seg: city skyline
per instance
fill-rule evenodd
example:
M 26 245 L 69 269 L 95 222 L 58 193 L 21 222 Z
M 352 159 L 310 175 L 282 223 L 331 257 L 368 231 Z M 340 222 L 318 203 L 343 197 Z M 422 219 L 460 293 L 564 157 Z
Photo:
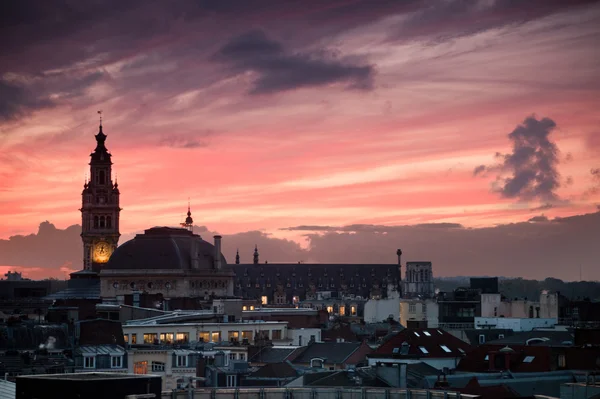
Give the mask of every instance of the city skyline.
M 326 7 L 296 2 L 234 2 L 228 9 L 213 3 L 176 2 L 169 10 L 159 2 L 121 4 L 61 6 L 45 17 L 46 5 L 13 6 L 3 24 L 7 52 L 0 55 L 0 218 L 1 271 L 17 267 L 42 270 L 81 269 L 73 260 L 54 258 L 50 262 L 12 253 L 21 249 L 10 236 L 35 234 L 45 219 L 61 230 L 80 223 L 81 190 L 98 127 L 97 110 L 103 110 L 106 142 L 121 189 L 121 243 L 147 228 L 183 222 L 189 198 L 199 232 L 244 238 L 249 252 L 255 242 L 274 245 L 266 260 L 320 262 L 368 258 L 370 251 L 388 251 L 376 260 L 394 262 L 396 248 L 403 248 L 409 260 L 433 260 L 437 275 L 493 274 L 498 265 L 480 266 L 485 249 L 469 249 L 475 231 L 491 242 L 502 240 L 514 256 L 530 264 L 533 271 L 516 269 L 507 273 L 542 278 L 550 261 L 550 275 L 567 279 L 574 271 L 559 269 L 572 258 L 585 267 L 584 277 L 600 279 L 592 264 L 598 253 L 589 237 L 597 237 L 600 196 L 600 154 L 598 60 L 594 50 L 600 36 L 600 6 L 594 1 L 562 2 L 533 1 L 516 9 L 509 1 L 449 2 L 337 1 Z M 463 251 L 463 267 L 458 252 L 445 265 L 442 250 Z M 487 251 L 500 258 L 504 249 L 498 244 Z M 549 246 L 562 245 L 559 259 Z M 430 257 L 423 243 L 429 237 Z

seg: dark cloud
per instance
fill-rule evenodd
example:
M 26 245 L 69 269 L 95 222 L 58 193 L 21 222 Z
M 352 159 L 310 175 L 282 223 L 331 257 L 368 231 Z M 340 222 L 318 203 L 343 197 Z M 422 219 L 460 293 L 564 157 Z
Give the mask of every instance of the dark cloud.
M 476 176 L 485 172 L 486 170 L 486 166 L 484 165 L 478 165 L 473 171 L 473 176 Z
M 5 81 L 0 79 L 0 122 L 17 118 L 32 111 L 33 110 L 53 106 L 54 104 L 49 98 L 36 94 L 23 85 Z
M 363 225 L 342 226 L 303 226 L 284 228 L 290 231 L 307 231 L 308 249 L 304 249 L 296 242 L 277 238 L 260 231 L 223 235 L 223 252 L 229 263 L 235 262 L 235 251 L 239 249 L 242 262 L 251 263 L 254 245 L 258 245 L 261 262 L 376 263 L 396 263 L 396 248 L 402 248 L 405 260 L 428 260 L 433 262 L 435 276 L 475 275 L 499 275 L 541 279 L 552 276 L 566 280 L 578 279 L 578 275 L 572 275 L 569 267 L 575 259 L 582 264 L 586 279 L 600 279 L 600 271 L 594 268 L 600 255 L 597 239 L 600 235 L 600 207 L 598 213 L 551 219 L 542 216 L 531 217 L 530 221 L 483 228 L 467 228 L 454 224 L 433 224 L 406 226 Z M 71 261 L 73 270 L 81 267 L 81 249 L 80 226 L 71 226 L 63 231 L 46 222 L 41 224 L 37 234 L 12 237 L 8 240 L 0 240 L 0 265 L 57 269 Z M 194 230 L 211 243 L 215 233 L 201 225 Z M 134 237 L 134 233 L 122 235 L 121 243 Z
M 557 168 L 559 162 L 557 145 L 549 139 L 550 133 L 555 129 L 556 124 L 552 119 L 546 118 L 539 120 L 532 116 L 527 118 L 508 135 L 513 147 L 511 154 L 497 154 L 500 164 L 489 166 L 481 165 L 474 169 L 474 175 L 480 174 L 482 170 L 499 172 L 493 189 L 506 198 L 516 198 L 523 201 L 539 200 L 551 203 L 559 200 L 556 190 L 560 187 L 560 178 Z
M 547 222 L 549 221 L 548 217 L 542 214 L 542 215 L 531 217 L 533 218 L 528 219 L 528 222 Z
M 477 33 L 496 28 L 512 25 L 521 24 L 556 13 L 573 10 L 574 7 L 597 3 L 597 0 L 575 0 L 571 1 L 553 0 L 533 0 L 526 2 L 515 0 L 497 0 L 493 1 L 479 0 L 450 0 L 444 1 L 428 0 L 420 2 L 420 8 L 408 15 L 391 35 L 394 40 L 424 39 L 432 41 L 439 41 Z
M 331 58 L 327 59 L 319 54 L 294 54 L 285 50 L 281 43 L 269 39 L 263 31 L 252 31 L 229 40 L 216 54 L 215 59 L 229 65 L 234 69 L 240 72 L 252 71 L 259 74 L 250 93 L 255 94 L 265 94 L 305 87 L 310 87 L 340 83 L 346 84 L 348 88 L 367 90 L 372 88 L 374 71 L 373 67 L 369 65 L 355 65 L 346 61 Z
M 555 207 L 555 205 L 550 203 L 546 203 L 546 204 L 541 205 L 537 207 L 531 209 L 531 211 L 544 210 L 546 210 L 551 209 Z

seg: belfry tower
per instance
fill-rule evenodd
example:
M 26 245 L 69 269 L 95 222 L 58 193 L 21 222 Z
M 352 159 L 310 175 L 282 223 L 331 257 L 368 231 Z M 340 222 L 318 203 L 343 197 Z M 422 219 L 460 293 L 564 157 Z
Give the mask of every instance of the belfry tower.
M 105 146 L 106 135 L 102 131 L 102 120 L 100 120 L 99 131 L 95 136 L 97 143 L 95 150 L 91 153 L 90 170 L 90 177 L 84 183 L 84 188 L 82 192 L 82 231 L 81 235 L 83 243 L 83 263 L 84 269 L 99 272 L 102 267 L 108 260 L 117 246 L 120 235 L 119 230 L 119 217 L 120 213 L 119 200 L 120 195 L 117 182 L 113 184 L 112 177 L 112 166 L 111 155 Z

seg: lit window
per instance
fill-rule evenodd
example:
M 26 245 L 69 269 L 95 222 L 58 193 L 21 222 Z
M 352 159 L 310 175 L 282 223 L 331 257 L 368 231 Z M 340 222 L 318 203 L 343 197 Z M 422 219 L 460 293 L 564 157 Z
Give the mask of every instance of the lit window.
M 127 344 L 129 341 L 129 336 L 128 334 L 124 334 L 124 342 Z
M 328 307 L 327 305 L 327 312 L 330 314 L 334 313 L 333 312 L 333 306 L 329 305 Z
M 247 311 L 248 309 L 248 308 L 245 304 L 242 308 L 243 311 Z
M 533 356 L 526 356 L 523 361 L 523 363 L 529 363 L 534 362 L 532 361 L 536 358 Z
M 143 335 L 144 339 L 144 343 L 147 344 L 154 344 L 156 340 L 157 342 L 158 336 L 158 334 L 154 333 L 146 333 Z
M 421 346 L 419 346 L 419 348 L 423 354 L 428 354 L 429 352 L 425 347 Z
M 180 343 L 178 344 L 184 343 L 188 343 L 189 341 L 189 333 L 177 333 L 176 336 L 176 343 Z
M 272 330 L 272 340 L 281 340 L 282 335 L 281 330 Z
M 451 353 L 451 350 L 445 345 L 440 345 L 441 348 L 447 353 Z
M 161 343 L 172 344 L 174 339 L 174 334 L 172 333 L 161 333 L 160 335 L 160 339 Z
M 427 331 L 423 331 L 423 334 L 427 336 L 431 337 L 431 334 Z
M 268 298 L 267 296 L 263 296 L 262 295 L 261 300 L 262 305 L 267 305 L 268 303 Z
M 246 331 L 242 331 L 242 339 L 252 340 L 253 336 L 253 332 L 250 330 Z
M 341 316 L 345 316 L 345 306 L 340 306 L 339 309 L 339 315 Z
M 134 332 L 131 336 L 131 344 L 136 344 L 137 342 L 137 334 L 135 333 Z
M 95 356 L 84 356 L 84 368 L 91 369 L 95 368 L 95 360 L 96 360 Z
M 147 374 L 148 362 L 146 361 L 141 361 L 139 362 L 135 362 L 134 365 L 134 374 Z
M 165 363 L 156 361 L 153 361 L 151 365 L 152 372 L 164 372 L 165 370 Z
M 220 332 L 212 332 L 211 337 L 211 342 L 215 342 L 216 343 L 221 341 L 221 336 Z
M 252 311 L 256 309 L 255 308 L 252 304 L 250 307 L 250 311 L 251 309 Z
M 123 356 L 121 355 L 117 355 L 119 356 L 111 356 L 111 368 L 122 368 L 122 364 Z
M 210 340 L 210 333 L 208 332 L 199 332 L 198 335 L 198 341 L 203 342 L 209 342 Z
M 293 299 L 293 304 L 298 304 L 299 302 L 299 296 L 293 296 L 292 301 Z
M 176 358 L 176 367 L 187 367 L 188 361 L 188 356 L 186 355 L 177 355 Z
M 228 331 L 228 341 L 232 342 L 233 341 L 238 341 L 239 339 L 239 331 Z
M 355 316 L 357 315 L 357 311 L 356 306 L 352 305 L 350 310 L 351 312 L 351 316 Z

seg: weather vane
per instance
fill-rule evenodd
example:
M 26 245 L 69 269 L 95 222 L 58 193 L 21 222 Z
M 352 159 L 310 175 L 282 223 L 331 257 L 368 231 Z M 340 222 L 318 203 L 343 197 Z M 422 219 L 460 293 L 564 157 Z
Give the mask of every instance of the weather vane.
M 102 115 L 103 111 L 102 110 L 98 110 L 97 113 L 101 116 L 99 117 L 100 121 L 100 125 L 102 125 Z

